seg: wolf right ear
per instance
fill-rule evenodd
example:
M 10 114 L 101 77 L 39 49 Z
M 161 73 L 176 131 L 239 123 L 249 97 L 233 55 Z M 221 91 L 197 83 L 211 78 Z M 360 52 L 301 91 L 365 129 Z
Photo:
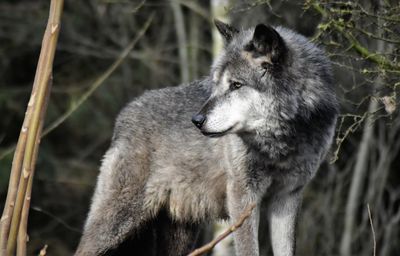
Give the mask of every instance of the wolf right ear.
M 231 41 L 235 34 L 237 34 L 239 31 L 235 28 L 219 20 L 215 19 L 214 18 L 214 23 L 216 27 L 224 39 L 225 43 L 229 43 Z
M 286 46 L 282 38 L 276 30 L 270 26 L 262 24 L 256 26 L 254 32 L 253 37 L 249 44 L 246 50 L 253 52 L 254 56 L 270 56 L 271 61 L 274 63 L 278 63 L 284 61 L 285 57 L 286 50 Z

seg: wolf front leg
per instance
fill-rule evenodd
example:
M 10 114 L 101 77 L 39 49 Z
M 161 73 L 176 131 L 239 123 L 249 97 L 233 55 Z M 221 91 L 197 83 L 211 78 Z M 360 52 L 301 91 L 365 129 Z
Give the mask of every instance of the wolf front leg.
M 252 204 L 256 203 L 256 206 L 253 210 L 249 218 L 245 220 L 240 228 L 239 228 L 233 233 L 236 255 L 245 256 L 258 256 L 259 254 L 258 234 L 259 212 L 260 207 L 259 206 L 257 198 L 248 188 L 245 184 L 238 182 L 233 181 L 228 183 L 227 190 L 227 205 L 231 223 L 237 222 L 240 217 L 248 207 Z
M 128 207 L 121 207 L 113 201 L 107 199 L 102 206 L 107 210 L 101 211 L 99 208 L 89 213 L 93 215 L 87 221 L 84 232 L 77 250 L 75 254 L 77 256 L 87 256 L 104 255 L 111 250 L 115 249 L 120 244 L 124 241 L 135 225 L 135 221 Z M 113 207 L 109 209 L 106 209 L 106 207 Z
M 299 209 L 300 209 L 302 198 L 302 193 L 301 189 L 292 192 L 283 194 L 275 195 L 270 202 L 268 212 L 268 216 L 271 239 L 273 252 L 274 256 L 291 256 L 295 255 L 295 237 L 296 221 Z
M 140 227 L 146 220 L 146 216 L 143 211 L 143 207 L 144 167 L 140 162 L 140 154 L 127 146 L 117 144 L 109 149 L 104 158 L 101 169 L 91 207 L 84 229 L 83 235 L 75 255 L 86 256 L 103 255 L 117 247 L 132 233 L 137 233 Z

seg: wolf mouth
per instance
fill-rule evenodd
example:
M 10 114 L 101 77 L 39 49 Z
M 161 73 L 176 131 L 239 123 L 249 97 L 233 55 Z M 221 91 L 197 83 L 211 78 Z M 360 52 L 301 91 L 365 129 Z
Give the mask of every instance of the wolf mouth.
M 233 126 L 231 127 L 226 130 L 222 132 L 211 132 L 201 131 L 203 135 L 214 138 L 220 137 L 224 135 L 229 132 L 229 131 L 233 129 Z

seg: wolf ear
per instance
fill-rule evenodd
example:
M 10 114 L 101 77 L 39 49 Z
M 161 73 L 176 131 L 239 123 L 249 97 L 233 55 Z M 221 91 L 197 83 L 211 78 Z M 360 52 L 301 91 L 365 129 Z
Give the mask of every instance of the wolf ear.
M 235 28 L 219 20 L 215 19 L 214 18 L 214 23 L 220 34 L 221 34 L 224 39 L 225 43 L 229 43 L 231 41 L 235 34 L 237 34 L 239 31 Z
M 279 63 L 284 60 L 286 52 L 286 47 L 284 41 L 276 30 L 270 26 L 264 25 L 265 24 L 260 24 L 256 26 L 254 32 L 253 37 L 248 46 L 246 50 L 253 52 L 253 56 L 256 57 L 265 56 L 269 56 L 272 63 Z

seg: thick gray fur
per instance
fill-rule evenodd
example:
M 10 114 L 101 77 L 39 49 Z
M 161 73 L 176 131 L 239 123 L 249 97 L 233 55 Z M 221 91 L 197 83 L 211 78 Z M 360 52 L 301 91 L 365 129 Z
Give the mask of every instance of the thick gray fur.
M 312 179 L 330 147 L 338 114 L 330 63 L 323 52 L 301 35 L 282 27 L 274 28 L 260 24 L 255 28 L 239 31 L 218 22 L 218 29 L 224 32 L 226 47 L 211 68 L 210 76 L 190 84 L 146 92 L 123 109 L 117 119 L 111 146 L 104 157 L 90 210 L 76 255 L 104 255 L 114 252 L 127 240 L 135 244 L 131 255 L 185 255 L 193 249 L 199 228 L 210 221 L 229 218 L 234 223 L 249 204 L 256 203 L 257 207 L 241 228 L 234 232 L 235 251 L 238 256 L 259 255 L 258 228 L 259 218 L 268 218 L 272 248 L 275 256 L 294 256 L 296 217 L 301 204 L 302 192 L 306 184 Z M 268 205 L 268 216 L 260 216 L 259 209 L 262 201 Z M 195 127 L 190 120 L 194 114 L 205 119 Z

